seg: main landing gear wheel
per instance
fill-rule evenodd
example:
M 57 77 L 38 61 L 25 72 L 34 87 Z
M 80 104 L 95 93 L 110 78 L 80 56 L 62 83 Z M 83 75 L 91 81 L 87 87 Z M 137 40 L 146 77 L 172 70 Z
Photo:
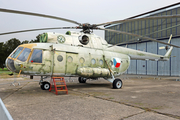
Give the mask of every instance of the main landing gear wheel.
M 113 82 L 113 87 L 114 89 L 118 89 L 122 88 L 123 83 L 122 82 L 120 79 L 115 79 Z
M 78 79 L 79 83 L 86 83 L 86 78 L 80 77 Z
M 48 82 L 42 82 L 41 85 L 41 89 L 44 90 L 49 90 L 50 88 L 50 83 Z

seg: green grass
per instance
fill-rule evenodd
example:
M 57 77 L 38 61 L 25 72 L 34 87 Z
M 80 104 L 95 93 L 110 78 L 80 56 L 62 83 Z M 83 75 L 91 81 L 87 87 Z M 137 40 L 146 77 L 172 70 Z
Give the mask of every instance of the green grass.
M 0 70 L 1 71 L 10 71 L 6 68 L 2 69 L 1 67 Z
M 0 75 L 7 75 L 13 72 L 10 71 L 6 68 L 5 67 L 3 71 L 1 67 L 0 70 Z

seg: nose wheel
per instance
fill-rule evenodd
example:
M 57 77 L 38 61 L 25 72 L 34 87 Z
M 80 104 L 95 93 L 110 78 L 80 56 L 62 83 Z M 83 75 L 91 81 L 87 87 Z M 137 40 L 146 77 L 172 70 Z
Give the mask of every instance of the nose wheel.
M 114 89 L 118 89 L 122 88 L 123 83 L 122 83 L 121 79 L 115 79 L 113 82 L 113 87 Z

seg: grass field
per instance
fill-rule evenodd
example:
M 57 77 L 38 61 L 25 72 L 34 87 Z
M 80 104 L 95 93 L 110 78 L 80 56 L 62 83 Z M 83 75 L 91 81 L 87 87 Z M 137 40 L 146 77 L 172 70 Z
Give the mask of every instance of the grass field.
M 10 71 L 6 68 L 5 67 L 3 71 L 1 67 L 0 70 L 0 75 L 7 75 L 13 72 Z
M 9 71 L 7 68 L 5 68 L 2 70 L 2 68 L 0 68 L 0 71 Z

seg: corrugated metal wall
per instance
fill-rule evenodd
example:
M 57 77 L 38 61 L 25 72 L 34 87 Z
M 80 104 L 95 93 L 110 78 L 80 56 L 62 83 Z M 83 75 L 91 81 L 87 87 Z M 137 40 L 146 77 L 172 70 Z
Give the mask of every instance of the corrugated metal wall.
M 180 18 L 170 18 L 166 19 L 162 19 L 144 20 L 125 22 L 117 25 L 111 26 L 106 27 L 109 29 L 124 31 L 141 35 L 146 36 L 157 39 L 166 38 L 168 38 L 171 33 L 173 36 L 174 37 L 180 36 L 180 32 L 177 31 L 180 31 Z M 137 37 L 127 35 L 123 34 L 118 34 L 114 32 L 106 31 L 105 32 L 105 39 L 106 39 L 108 43 L 113 44 L 121 43 L 126 41 L 137 42 Z M 143 17 L 159 16 L 168 15 L 173 15 L 180 14 L 180 4 L 176 7 L 178 8 L 174 7 L 167 9 L 166 9 L 159 11 L 153 12 L 155 13 L 148 14 L 145 16 L 140 16 Z M 167 30 L 164 30 L 165 29 Z M 162 30 L 164 31 L 161 31 Z M 158 31 L 160 32 L 157 32 Z
M 172 76 L 179 76 L 180 74 L 180 49 L 178 48 L 174 48 L 172 52 L 172 53 L 171 57 L 169 61 L 151 61 L 135 60 L 131 60 L 131 63 L 129 68 L 127 72 L 127 74 L 133 74 L 150 75 L 155 75 Z M 159 43 L 153 42 L 145 42 L 143 43 L 139 43 L 128 45 L 128 48 L 130 48 L 143 51 L 149 52 L 161 55 L 165 55 L 166 51 L 165 49 L 159 50 L 159 47 L 166 46 L 164 45 Z M 171 43 L 176 45 L 180 45 L 180 38 L 173 38 L 171 41 Z M 165 42 L 168 42 L 168 39 L 164 40 L 161 41 Z
M 172 52 L 172 54 L 171 57 L 172 55 L 170 62 L 171 60 L 171 76 L 180 76 L 180 49 L 178 48 L 174 48 Z M 180 45 L 180 38 L 175 38 L 177 39 L 173 39 L 171 42 L 171 43 L 176 45 Z
M 171 60 L 167 61 L 158 61 L 158 75 L 165 75 L 170 76 L 170 64 Z M 166 51 L 167 50 L 162 49 L 164 50 L 158 50 L 158 54 L 163 55 L 165 55 Z M 165 46 L 164 44 L 158 43 L 158 47 Z M 169 40 L 164 40 L 162 41 L 167 43 L 168 41 Z
M 127 72 L 129 74 L 136 74 L 136 73 L 137 69 L 136 71 L 137 62 L 136 64 L 137 60 L 132 60 L 131 59 L 129 68 Z M 136 44 L 132 44 L 127 46 L 128 48 L 137 49 Z
M 146 61 L 141 60 L 137 60 L 137 74 L 146 74 Z M 141 44 L 137 44 L 137 50 L 144 51 L 146 51 L 146 43 L 139 43 Z
M 171 43 L 180 46 L 180 18 L 170 18 L 166 19 L 159 19 L 134 21 L 126 22 L 112 26 L 108 26 L 107 28 L 110 29 L 124 31 L 137 34 L 144 36 L 146 36 L 160 40 L 160 39 L 164 42 L 168 42 L 168 38 L 172 33 L 173 37 Z M 176 76 L 180 76 L 180 55 L 179 57 L 180 50 L 179 48 L 175 48 L 172 52 L 172 56 L 169 61 L 149 61 L 135 60 L 131 60 L 131 63 L 129 68 L 126 73 L 131 74 L 136 74 L 155 75 L 159 75 Z M 119 34 L 112 32 L 105 31 L 105 38 L 109 44 L 114 44 L 120 43 L 127 44 L 127 43 L 123 43 L 127 41 L 128 41 L 128 47 L 128 48 L 132 48 L 138 50 L 164 55 L 166 52 L 166 50 L 159 50 L 159 47 L 164 46 L 166 45 L 164 45 L 159 43 L 146 41 L 140 38 L 135 37 L 126 35 L 124 34 Z M 163 8 L 160 10 L 155 11 L 141 15 L 137 16 L 140 17 L 156 16 L 169 15 L 173 15 L 180 14 L 180 4 L 177 5 L 168 7 L 169 8 Z M 143 43 L 139 43 L 138 44 L 139 40 L 144 42 Z
M 147 75 L 157 75 L 157 62 L 155 61 L 147 61 Z M 147 49 L 146 47 L 147 51 L 148 52 L 152 53 L 157 54 L 157 42 L 148 42 L 147 45 Z

